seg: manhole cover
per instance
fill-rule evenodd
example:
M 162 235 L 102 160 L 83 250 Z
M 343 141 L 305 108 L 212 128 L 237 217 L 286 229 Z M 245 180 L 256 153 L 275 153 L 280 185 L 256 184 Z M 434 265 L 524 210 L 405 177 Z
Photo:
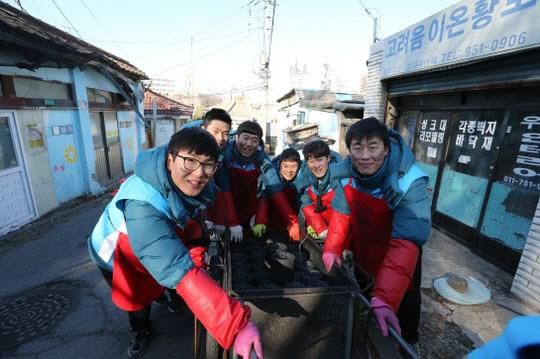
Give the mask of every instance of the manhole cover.
M 11 347 L 16 346 L 29 341 L 49 331 L 61 321 L 73 306 L 73 300 L 66 295 L 56 292 L 49 292 L 20 297 L 6 304 L 0 305 L 0 352 L 5 349 Z

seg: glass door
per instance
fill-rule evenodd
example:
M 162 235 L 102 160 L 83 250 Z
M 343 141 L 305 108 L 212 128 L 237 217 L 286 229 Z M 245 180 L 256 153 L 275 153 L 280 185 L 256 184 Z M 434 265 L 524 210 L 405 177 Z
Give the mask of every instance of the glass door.
M 509 113 L 504 139 L 496 166 L 494 178 L 490 191 L 486 209 L 481 226 L 478 246 L 486 246 L 485 240 L 499 243 L 519 254 L 524 247 L 538 203 L 540 195 L 540 110 L 533 110 L 529 111 L 514 111 Z M 506 258 L 493 258 L 497 261 L 510 267 L 518 264 L 507 262 L 510 256 L 506 253 Z M 515 261 L 519 260 L 519 255 L 515 255 Z
M 447 153 L 442 170 L 436 203 L 434 221 L 441 223 L 443 227 L 460 238 L 470 241 L 474 239 L 491 173 L 496 156 L 499 134 L 503 120 L 504 111 L 464 111 L 455 113 L 452 121 Z
M 442 159 L 444 159 L 446 138 L 452 113 L 450 112 L 436 111 L 438 112 L 423 112 L 419 121 L 415 144 L 414 145 L 414 151 L 416 158 L 416 164 L 429 176 L 428 193 L 433 201 L 439 169 L 439 165 Z

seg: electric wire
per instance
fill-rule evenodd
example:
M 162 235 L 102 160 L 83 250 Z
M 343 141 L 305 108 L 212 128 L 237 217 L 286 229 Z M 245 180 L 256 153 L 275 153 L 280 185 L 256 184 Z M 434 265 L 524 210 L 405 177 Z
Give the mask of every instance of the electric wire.
M 79 32 L 75 27 L 73 24 L 65 14 L 55 0 L 51 0 L 55 6 L 62 15 L 67 22 L 68 22 L 72 29 L 76 32 L 79 37 L 79 38 L 83 39 L 82 35 Z

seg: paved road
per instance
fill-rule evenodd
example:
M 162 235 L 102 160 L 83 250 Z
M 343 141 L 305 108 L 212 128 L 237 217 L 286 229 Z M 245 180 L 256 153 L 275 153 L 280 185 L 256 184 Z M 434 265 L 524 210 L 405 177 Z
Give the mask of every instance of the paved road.
M 78 201 L 58 210 L 33 224 L 0 239 L 0 354 L 1 358 L 36 359 L 85 358 L 125 358 L 130 336 L 126 314 L 115 308 L 110 299 L 110 290 L 89 258 L 86 245 L 86 237 L 91 231 L 109 198 L 106 196 L 86 201 Z M 193 317 L 188 311 L 178 314 L 171 313 L 162 306 L 154 305 L 152 317 L 154 324 L 155 336 L 146 358 L 193 358 Z

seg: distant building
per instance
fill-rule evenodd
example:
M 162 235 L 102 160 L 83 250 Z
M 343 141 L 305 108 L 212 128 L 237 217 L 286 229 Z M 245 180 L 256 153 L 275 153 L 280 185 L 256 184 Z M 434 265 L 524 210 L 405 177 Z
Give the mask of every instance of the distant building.
M 153 91 L 162 95 L 170 97 L 178 93 L 178 85 L 176 80 L 163 78 L 151 78 L 144 81 L 144 84 Z
M 145 91 L 144 110 L 145 118 L 148 125 L 147 129 L 148 143 L 148 147 L 156 147 L 168 143 L 172 135 L 180 129 L 182 125 L 192 119 L 193 107 L 180 102 L 157 93 L 148 89 Z
M 144 137 L 143 102 L 143 87 L 140 81 L 147 77 L 142 71 L 120 58 L 41 21 L 0 1 L 0 55 L 2 59 L 0 68 L 0 200 L 2 207 L 0 214 L 0 235 L 16 228 L 52 210 L 62 203 L 85 194 L 96 194 L 102 192 L 107 184 L 134 170 L 135 157 L 143 147 Z
M 290 147 L 301 149 L 304 144 L 314 139 L 323 139 L 328 143 L 331 149 L 341 154 L 345 154 L 344 135 L 352 123 L 363 117 L 364 105 L 363 95 L 342 93 L 336 93 L 325 90 L 316 90 L 295 88 L 278 99 L 278 119 L 275 134 L 277 132 L 276 153 L 280 153 L 283 149 Z

